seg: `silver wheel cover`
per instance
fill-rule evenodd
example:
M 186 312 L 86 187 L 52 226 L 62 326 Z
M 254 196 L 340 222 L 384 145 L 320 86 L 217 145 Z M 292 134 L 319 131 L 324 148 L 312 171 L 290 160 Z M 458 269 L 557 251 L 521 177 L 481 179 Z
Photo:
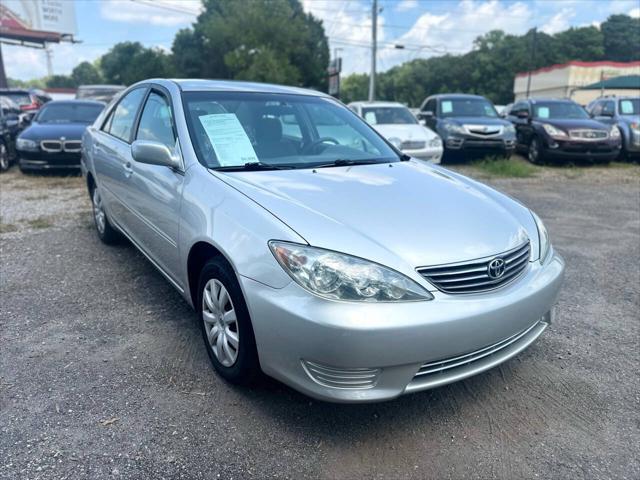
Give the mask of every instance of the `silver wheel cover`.
M 239 333 L 236 313 L 229 293 L 222 283 L 216 279 L 210 279 L 205 285 L 202 297 L 202 315 L 209 345 L 216 358 L 223 366 L 230 367 L 236 362 L 239 350 Z
M 106 216 L 104 211 L 101 197 L 97 186 L 94 190 L 92 199 L 93 203 L 93 210 L 96 227 L 100 234 L 104 234 L 106 226 Z

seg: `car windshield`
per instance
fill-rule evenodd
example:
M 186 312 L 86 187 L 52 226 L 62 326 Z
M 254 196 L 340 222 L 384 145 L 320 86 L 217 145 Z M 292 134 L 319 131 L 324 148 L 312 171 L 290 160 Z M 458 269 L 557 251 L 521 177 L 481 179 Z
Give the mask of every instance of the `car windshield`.
M 2 92 L 0 95 L 10 98 L 13 101 L 20 106 L 25 105 L 30 105 L 32 102 L 29 94 L 25 92 Z
M 533 106 L 533 117 L 540 119 L 586 119 L 590 117 L 582 107 L 575 103 L 569 102 L 550 102 L 548 103 L 535 103 Z
M 620 114 L 625 115 L 640 115 L 640 98 L 636 98 L 632 99 L 625 99 L 619 100 L 619 108 Z
M 362 116 L 370 125 L 383 124 L 416 124 L 418 123 L 416 119 L 406 107 L 366 107 L 362 109 Z
M 451 99 L 442 99 L 440 105 L 441 113 L 440 117 L 498 117 L 496 110 L 490 102 L 481 98 L 453 98 Z
M 68 103 L 66 104 L 49 104 L 42 109 L 35 120 L 39 123 L 58 123 L 62 124 L 67 123 L 84 123 L 88 124 L 93 123 L 104 107 L 102 105 L 84 104 L 74 104 Z
M 184 110 L 191 138 L 197 155 L 201 163 L 209 168 L 234 169 L 250 166 L 289 168 L 307 168 L 348 164 L 392 162 L 400 160 L 399 155 L 370 127 L 351 111 L 332 99 L 307 95 L 225 92 L 184 92 L 183 97 Z

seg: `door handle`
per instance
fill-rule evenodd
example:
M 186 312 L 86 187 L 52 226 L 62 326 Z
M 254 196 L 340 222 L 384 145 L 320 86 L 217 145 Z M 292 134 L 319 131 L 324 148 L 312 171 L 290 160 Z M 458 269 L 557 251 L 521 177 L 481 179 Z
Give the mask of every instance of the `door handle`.
M 127 178 L 131 176 L 133 173 L 133 169 L 131 168 L 131 164 L 130 162 L 126 162 L 126 163 L 123 168 L 124 168 L 125 175 Z

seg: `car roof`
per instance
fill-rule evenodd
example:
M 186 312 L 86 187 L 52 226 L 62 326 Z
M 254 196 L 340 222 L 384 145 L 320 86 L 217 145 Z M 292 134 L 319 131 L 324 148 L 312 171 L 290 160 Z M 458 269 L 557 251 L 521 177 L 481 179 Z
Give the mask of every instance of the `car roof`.
M 348 105 L 350 106 L 373 107 L 398 107 L 407 108 L 406 105 L 402 104 L 398 102 L 373 101 L 355 101 L 357 102 L 352 102 Z
M 82 85 L 78 86 L 78 90 L 81 89 L 126 89 L 127 87 L 123 85 L 109 84 L 85 84 L 87 85 Z
M 482 99 L 486 100 L 486 98 L 480 95 L 466 94 L 454 93 L 456 94 L 439 94 L 428 97 L 431 99 L 465 99 L 465 98 L 469 99 L 473 98 L 478 99 Z
M 104 106 L 105 104 L 104 102 L 92 100 L 72 99 L 67 100 L 57 100 L 51 101 L 46 103 L 46 106 L 55 105 L 71 104 L 74 105 L 87 105 Z
M 530 98 L 525 100 L 529 102 L 532 104 L 539 103 L 537 102 L 552 103 L 576 103 L 576 102 L 570 99 L 566 98 Z
M 187 79 L 160 79 L 156 78 L 137 82 L 141 85 L 151 83 L 167 86 L 167 84 L 172 83 L 178 86 L 182 92 L 200 92 L 204 91 L 219 92 L 236 92 L 269 93 L 304 95 L 332 98 L 328 94 L 314 90 L 297 87 L 272 84 L 265 83 L 225 80 Z

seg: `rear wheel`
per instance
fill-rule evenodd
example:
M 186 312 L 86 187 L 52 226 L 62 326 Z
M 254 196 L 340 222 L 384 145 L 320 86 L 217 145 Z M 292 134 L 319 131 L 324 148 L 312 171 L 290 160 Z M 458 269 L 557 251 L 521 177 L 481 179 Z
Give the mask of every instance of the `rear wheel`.
M 203 338 L 211 363 L 217 372 L 229 382 L 237 384 L 248 384 L 256 377 L 260 370 L 254 334 L 248 310 L 234 271 L 222 257 L 216 257 L 206 263 L 200 275 L 198 305 L 199 316 Z
M 91 193 L 92 201 L 92 207 L 95 226 L 98 236 L 103 243 L 111 245 L 117 243 L 121 240 L 122 236 L 109 222 L 104 206 L 100 190 L 97 186 L 94 186 Z

